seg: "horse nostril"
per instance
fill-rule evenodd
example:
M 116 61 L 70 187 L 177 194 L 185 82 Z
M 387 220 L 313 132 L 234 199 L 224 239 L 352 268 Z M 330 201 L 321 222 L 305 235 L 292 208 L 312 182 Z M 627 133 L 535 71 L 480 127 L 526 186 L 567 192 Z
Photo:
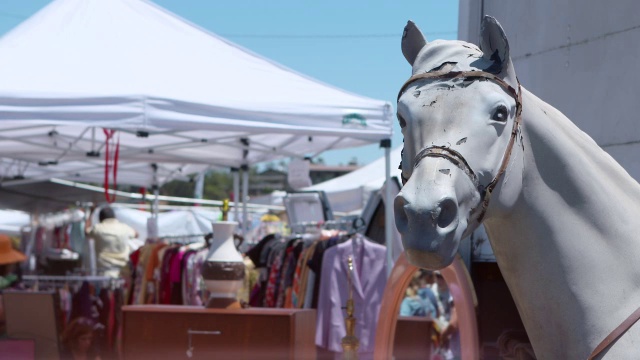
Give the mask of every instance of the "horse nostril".
M 437 226 L 442 229 L 446 228 L 454 222 L 457 216 L 457 210 L 458 212 L 457 203 L 451 198 L 444 198 L 439 204 L 437 208 L 439 211 L 437 214 Z

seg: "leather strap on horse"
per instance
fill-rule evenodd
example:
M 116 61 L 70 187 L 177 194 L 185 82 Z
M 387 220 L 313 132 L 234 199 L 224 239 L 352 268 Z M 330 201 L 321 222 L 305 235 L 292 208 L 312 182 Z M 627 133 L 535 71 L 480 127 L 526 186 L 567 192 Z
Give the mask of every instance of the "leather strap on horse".
M 500 179 L 506 170 L 517 135 L 521 121 L 522 105 L 522 93 L 519 81 L 517 90 L 500 78 L 494 74 L 482 71 L 435 71 L 415 75 L 408 79 L 400 89 L 397 99 L 399 100 L 401 96 L 413 82 L 422 79 L 461 79 L 478 78 L 487 79 L 492 81 L 500 86 L 513 97 L 516 102 L 516 112 L 510 139 L 502 159 L 501 165 L 492 181 L 487 186 L 481 194 L 481 205 L 480 212 L 477 218 L 477 222 L 481 222 L 485 214 L 488 207 L 492 192 L 497 185 Z M 429 149 L 444 149 L 441 147 L 433 146 L 422 149 L 419 153 L 423 156 L 417 158 L 413 165 L 416 166 L 421 159 L 425 157 L 445 157 L 460 167 L 460 158 L 468 170 L 463 169 L 474 183 L 477 181 L 474 176 L 469 175 L 474 173 L 465 160 L 460 154 L 450 149 L 446 152 L 438 151 L 432 151 Z M 454 158 L 446 155 L 446 153 L 453 153 L 457 154 Z M 402 176 L 403 184 L 408 180 Z
M 592 360 L 602 352 L 606 348 L 619 338 L 623 334 L 635 323 L 640 319 L 640 308 L 638 308 L 626 319 L 617 327 L 604 339 L 602 340 L 589 356 L 587 360 Z
M 476 175 L 466 161 L 466 160 L 461 154 L 454 150 L 446 147 L 438 146 L 425 147 L 415 156 L 414 163 L 414 169 L 416 168 L 421 160 L 426 157 L 439 157 L 447 159 L 459 168 L 469 177 L 476 188 L 478 187 L 479 181 Z

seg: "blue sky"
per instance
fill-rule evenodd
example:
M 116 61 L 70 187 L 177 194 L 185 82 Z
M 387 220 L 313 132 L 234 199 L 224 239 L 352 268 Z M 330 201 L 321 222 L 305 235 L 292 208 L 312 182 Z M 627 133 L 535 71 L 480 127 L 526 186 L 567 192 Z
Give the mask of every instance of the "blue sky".
M 154 0 L 157 4 L 217 34 L 295 70 L 330 84 L 358 94 L 395 103 L 395 97 L 400 86 L 410 76 L 410 68 L 401 54 L 400 40 L 404 24 L 410 19 L 416 22 L 428 39 L 457 39 L 458 0 L 417 0 L 413 1 L 351 0 L 296 1 L 292 0 L 249 1 L 245 0 L 222 1 L 208 0 Z M 0 35 L 5 33 L 47 4 L 51 0 L 0 0 Z M 328 164 L 346 163 L 355 156 L 360 164 L 365 164 L 383 155 L 376 144 L 359 148 L 325 152 L 322 156 Z M 394 148 L 402 144 L 402 138 L 396 123 L 392 143 Z

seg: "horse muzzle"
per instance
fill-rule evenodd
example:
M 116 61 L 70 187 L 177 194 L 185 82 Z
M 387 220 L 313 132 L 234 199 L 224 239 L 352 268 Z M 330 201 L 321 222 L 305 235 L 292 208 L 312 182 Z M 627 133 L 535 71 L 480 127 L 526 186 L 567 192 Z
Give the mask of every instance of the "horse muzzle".
M 457 164 L 466 161 L 446 156 L 424 156 L 416 165 L 411 176 L 395 199 L 394 208 L 396 226 L 402 237 L 403 245 L 409 261 L 416 266 L 429 269 L 438 269 L 448 266 L 453 260 L 461 240 L 468 230 L 469 221 L 473 210 L 480 202 L 481 196 L 476 187 L 475 176 L 468 166 L 459 166 Z
M 439 269 L 447 266 L 452 262 L 458 246 L 456 236 L 459 223 L 458 206 L 455 196 L 443 193 L 442 188 L 428 188 L 432 191 L 419 193 L 424 188 L 405 186 L 395 199 L 394 209 L 397 229 L 401 234 L 404 247 L 409 261 L 416 266 L 431 269 Z

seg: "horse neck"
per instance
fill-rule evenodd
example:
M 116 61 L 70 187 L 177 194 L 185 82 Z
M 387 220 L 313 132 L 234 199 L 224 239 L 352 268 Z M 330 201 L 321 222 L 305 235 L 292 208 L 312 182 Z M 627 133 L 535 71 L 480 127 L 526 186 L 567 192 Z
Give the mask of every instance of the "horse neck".
M 640 185 L 592 140 L 558 111 L 525 90 L 523 101 L 523 147 L 517 149 L 523 165 L 522 185 L 523 190 L 515 204 L 498 216 L 489 216 L 485 223 L 497 260 L 514 298 L 536 351 L 548 354 L 580 354 L 583 359 L 614 328 L 635 309 L 640 302 L 636 289 L 640 287 L 638 270 L 632 270 L 640 255 L 637 237 L 640 229 L 635 218 L 640 212 Z
M 559 111 L 525 90 L 523 102 L 523 135 L 527 140 L 524 148 L 525 168 L 525 181 L 527 186 L 532 186 L 538 193 L 551 191 L 555 193 L 554 197 L 569 205 L 573 213 L 579 213 L 603 233 L 608 235 L 619 226 L 620 220 L 635 218 L 640 206 L 640 185 L 608 154 L 603 150 L 586 134 L 579 129 Z M 530 203 L 540 202 L 540 197 L 528 199 Z M 542 204 L 546 213 L 550 210 L 548 204 Z M 553 219 L 562 220 L 552 215 Z

